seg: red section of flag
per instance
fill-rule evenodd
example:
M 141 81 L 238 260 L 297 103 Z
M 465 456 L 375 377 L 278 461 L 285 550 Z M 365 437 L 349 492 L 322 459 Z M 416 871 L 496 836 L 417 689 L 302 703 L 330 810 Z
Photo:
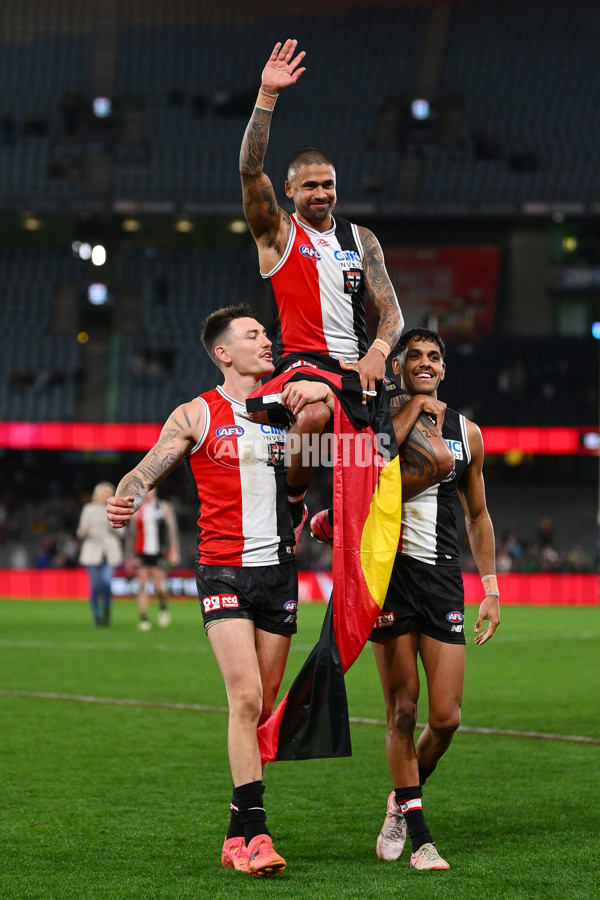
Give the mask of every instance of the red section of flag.
M 350 749 L 348 716 L 343 675 L 352 665 L 364 647 L 380 609 L 367 584 L 361 558 L 361 541 L 383 461 L 378 451 L 371 427 L 359 428 L 354 425 L 336 396 L 333 435 L 334 471 L 333 505 L 334 513 L 333 579 L 332 599 L 319 640 L 290 689 L 271 717 L 258 728 L 258 737 L 262 760 L 310 758 L 349 755 Z M 257 394 L 279 394 L 291 376 L 309 376 L 326 382 L 339 391 L 343 377 L 327 371 L 299 366 L 270 381 Z

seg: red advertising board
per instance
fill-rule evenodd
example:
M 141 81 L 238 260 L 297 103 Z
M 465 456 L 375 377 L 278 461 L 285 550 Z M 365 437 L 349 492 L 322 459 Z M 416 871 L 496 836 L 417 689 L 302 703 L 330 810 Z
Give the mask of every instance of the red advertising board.
M 498 579 L 502 605 L 533 605 L 598 606 L 600 601 L 599 580 L 596 574 L 501 574 Z M 85 600 L 88 595 L 88 581 L 85 569 L 71 569 L 34 570 L 0 569 L 0 599 L 73 599 Z M 323 602 L 329 599 L 332 581 L 330 572 L 299 572 L 299 595 L 301 602 Z M 181 570 L 169 575 L 169 588 L 175 598 L 197 601 L 195 577 L 193 571 Z M 466 603 L 479 604 L 483 598 L 480 577 L 474 573 L 464 573 Z M 137 590 L 135 579 L 117 574 L 113 582 L 115 597 L 133 597 Z
M 464 247 L 402 247 L 385 245 L 386 267 L 399 298 L 408 328 L 425 325 L 439 331 L 445 339 L 459 336 L 473 338 L 491 334 L 493 330 L 501 259 L 500 248 L 492 246 Z

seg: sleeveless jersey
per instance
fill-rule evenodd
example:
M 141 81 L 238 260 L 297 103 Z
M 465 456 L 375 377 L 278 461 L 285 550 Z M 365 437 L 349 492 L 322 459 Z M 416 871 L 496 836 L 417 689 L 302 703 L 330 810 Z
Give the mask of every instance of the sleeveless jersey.
M 197 561 L 202 564 L 232 566 L 254 566 L 276 564 L 292 558 L 294 551 L 294 537 L 285 486 L 285 430 L 271 425 L 259 425 L 249 419 L 244 403 L 227 396 L 220 386 L 196 398 L 205 408 L 205 424 L 202 436 L 188 458 L 199 497 L 199 535 Z
M 441 435 L 453 452 L 456 467 L 445 480 L 402 504 L 402 523 L 399 547 L 399 553 L 432 565 L 456 565 L 459 560 L 459 554 L 456 518 L 456 505 L 458 498 L 457 483 L 471 460 L 471 455 L 464 416 L 447 407 Z
M 157 500 L 149 503 L 143 503 L 136 516 L 135 549 L 135 554 L 153 555 L 157 556 L 161 554 L 160 528 L 164 519 L 164 515 L 161 501 Z
M 355 362 L 367 352 L 366 314 L 364 300 L 363 249 L 357 226 L 341 218 L 336 219 L 332 229 L 322 233 L 301 223 L 292 214 L 290 233 L 283 257 L 270 272 L 261 276 L 270 279 L 273 292 L 273 309 L 277 332 L 273 348 L 274 359 L 276 363 L 286 354 L 314 352 Z

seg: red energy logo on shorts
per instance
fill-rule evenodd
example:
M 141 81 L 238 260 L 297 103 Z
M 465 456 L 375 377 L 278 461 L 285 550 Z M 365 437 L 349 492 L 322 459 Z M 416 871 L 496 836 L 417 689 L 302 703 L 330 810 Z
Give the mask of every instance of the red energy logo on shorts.
M 379 615 L 373 629 L 377 629 L 392 626 L 395 620 L 395 612 L 389 612 L 387 613 L 383 613 Z
M 239 608 L 239 600 L 237 595 L 220 594 L 204 597 L 202 601 L 204 612 L 207 613 L 214 611 L 231 609 L 235 608 Z

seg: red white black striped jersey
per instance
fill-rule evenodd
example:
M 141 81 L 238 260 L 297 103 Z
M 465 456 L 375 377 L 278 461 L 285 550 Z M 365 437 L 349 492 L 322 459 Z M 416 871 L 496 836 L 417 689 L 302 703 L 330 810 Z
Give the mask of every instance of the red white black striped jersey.
M 294 537 L 285 486 L 285 429 L 269 425 L 260 425 L 248 418 L 244 403 L 228 396 L 220 386 L 196 398 L 204 406 L 205 424 L 202 436 L 188 458 L 199 496 L 199 537 L 197 562 L 208 565 L 251 566 L 276 564 L 290 559 L 294 551 Z
M 443 482 L 402 503 L 402 522 L 399 553 L 432 565 L 456 565 L 459 559 L 456 513 L 458 498 L 457 484 L 471 460 L 471 455 L 464 416 L 447 407 L 442 430 L 442 436 L 454 454 L 455 468 Z
M 144 502 L 135 517 L 136 527 L 134 549 L 136 554 L 156 556 L 161 554 L 160 530 L 164 517 L 163 502 L 156 498 L 148 502 Z
M 290 233 L 283 257 L 273 269 L 261 277 L 270 279 L 274 297 L 273 309 L 277 327 L 277 335 L 273 349 L 275 361 L 290 353 L 318 353 L 356 363 L 367 351 L 366 316 L 364 301 L 363 248 L 356 225 L 338 217 L 329 231 L 321 232 L 301 223 L 292 214 Z

